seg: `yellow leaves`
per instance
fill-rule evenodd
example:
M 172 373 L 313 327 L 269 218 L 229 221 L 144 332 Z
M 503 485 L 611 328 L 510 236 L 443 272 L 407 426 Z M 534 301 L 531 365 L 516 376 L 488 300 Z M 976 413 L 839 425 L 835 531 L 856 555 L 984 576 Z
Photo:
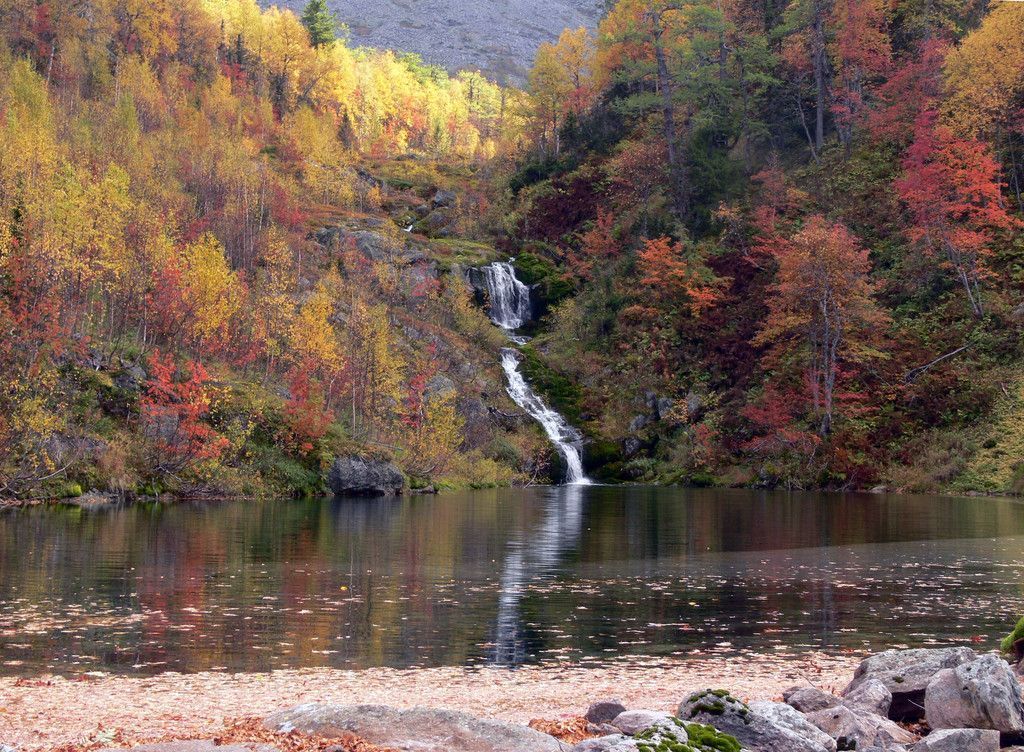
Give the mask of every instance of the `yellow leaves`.
M 191 314 L 190 327 L 193 338 L 200 341 L 213 337 L 223 332 L 232 317 L 239 309 L 241 301 L 237 275 L 229 269 L 221 243 L 212 234 L 206 234 L 182 250 L 182 294 Z
M 946 61 L 946 81 L 949 88 L 949 95 L 944 106 L 944 113 L 959 134 L 971 137 L 992 136 L 998 124 L 1016 120 L 1018 116 L 1013 107 L 1024 89 L 1024 3 L 998 2 L 979 28 L 967 36 L 959 47 L 951 51 Z
M 330 284 L 337 281 L 336 275 L 330 275 L 319 283 L 314 291 L 301 306 L 291 325 L 289 333 L 289 353 L 296 364 L 308 363 L 330 373 L 342 367 L 343 361 L 336 333 L 331 319 L 335 311 L 335 300 L 330 291 Z

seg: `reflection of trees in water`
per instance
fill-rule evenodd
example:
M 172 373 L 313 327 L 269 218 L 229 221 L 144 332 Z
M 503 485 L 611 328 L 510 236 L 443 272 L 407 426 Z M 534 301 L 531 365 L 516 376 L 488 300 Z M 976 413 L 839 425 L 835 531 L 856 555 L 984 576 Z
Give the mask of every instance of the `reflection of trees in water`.
M 581 486 L 569 486 L 551 487 L 545 501 L 545 511 L 540 525 L 534 530 L 520 531 L 510 539 L 501 574 L 498 608 L 495 631 L 493 662 L 499 665 L 517 665 L 525 662 L 527 651 L 520 610 L 521 603 L 530 584 L 538 578 L 551 574 L 560 565 L 563 555 L 579 543 L 583 519 L 583 492 Z

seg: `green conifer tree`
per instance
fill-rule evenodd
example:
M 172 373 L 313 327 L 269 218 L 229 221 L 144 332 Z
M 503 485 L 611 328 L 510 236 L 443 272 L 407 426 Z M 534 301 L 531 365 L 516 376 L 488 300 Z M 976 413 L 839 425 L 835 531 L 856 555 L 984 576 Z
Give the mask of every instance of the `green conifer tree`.
M 333 43 L 337 39 L 338 22 L 333 12 L 328 8 L 326 0 L 309 0 L 301 16 L 301 21 L 308 31 L 312 45 L 317 48 Z

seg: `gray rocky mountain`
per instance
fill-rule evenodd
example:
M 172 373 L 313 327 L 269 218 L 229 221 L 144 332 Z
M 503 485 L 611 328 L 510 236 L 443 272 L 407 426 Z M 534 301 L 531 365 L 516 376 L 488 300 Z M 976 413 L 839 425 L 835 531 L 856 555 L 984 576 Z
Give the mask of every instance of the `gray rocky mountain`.
M 405 51 L 420 54 L 427 62 L 442 66 L 452 71 L 465 68 L 478 69 L 499 81 L 522 84 L 537 48 L 542 42 L 555 40 L 564 28 L 595 27 L 604 6 L 604 0 L 329 0 L 330 7 L 349 28 L 353 45 Z M 300 13 L 305 4 L 305 0 L 286 0 L 283 4 Z

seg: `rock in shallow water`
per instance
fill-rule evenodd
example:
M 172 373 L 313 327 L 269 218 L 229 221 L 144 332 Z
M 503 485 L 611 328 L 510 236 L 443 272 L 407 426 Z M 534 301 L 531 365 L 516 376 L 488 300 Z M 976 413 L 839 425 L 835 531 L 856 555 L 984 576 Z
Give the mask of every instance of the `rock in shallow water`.
M 985 655 L 972 662 L 938 672 L 927 686 L 924 705 L 927 720 L 931 729 L 957 729 L 961 728 L 992 729 L 1009 734 L 1024 733 L 1024 703 L 1021 698 L 1021 688 L 1016 676 L 1006 661 L 995 655 Z
M 844 697 L 849 696 L 862 685 L 871 680 L 878 680 L 893 694 L 888 716 L 895 721 L 917 721 L 924 716 L 924 696 L 927 685 L 939 671 L 973 661 L 978 655 L 968 647 L 955 648 L 898 650 L 892 650 L 871 656 L 862 661 L 856 671 L 854 679 L 843 692 Z
M 328 476 L 328 486 L 335 495 L 392 495 L 401 493 L 405 485 L 405 478 L 397 467 L 389 462 L 361 458 L 353 456 L 337 458 L 330 469 Z
M 307 704 L 273 714 L 264 721 L 268 728 L 286 732 L 294 730 L 326 738 L 338 738 L 349 732 L 373 744 L 405 752 L 561 752 L 563 746 L 554 738 L 528 727 L 497 721 L 477 718 L 465 713 L 440 709 L 420 708 L 405 710 L 380 705 L 339 706 Z

